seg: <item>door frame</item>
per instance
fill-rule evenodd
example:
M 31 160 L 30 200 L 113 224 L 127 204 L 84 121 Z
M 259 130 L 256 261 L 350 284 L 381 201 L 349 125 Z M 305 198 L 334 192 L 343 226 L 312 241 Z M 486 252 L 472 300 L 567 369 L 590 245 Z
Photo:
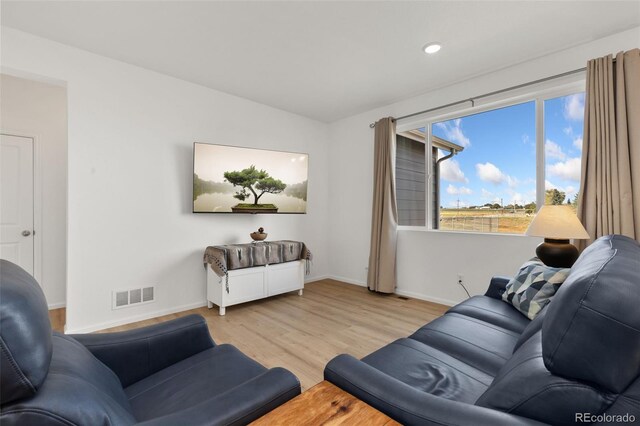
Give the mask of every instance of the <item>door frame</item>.
M 31 139 L 33 144 L 33 156 L 32 160 L 33 164 L 33 220 L 34 220 L 32 232 L 34 232 L 33 236 L 34 252 L 34 277 L 42 288 L 42 279 L 42 187 L 41 152 L 39 135 L 14 129 L 0 128 L 0 134 L 2 135 L 27 138 Z

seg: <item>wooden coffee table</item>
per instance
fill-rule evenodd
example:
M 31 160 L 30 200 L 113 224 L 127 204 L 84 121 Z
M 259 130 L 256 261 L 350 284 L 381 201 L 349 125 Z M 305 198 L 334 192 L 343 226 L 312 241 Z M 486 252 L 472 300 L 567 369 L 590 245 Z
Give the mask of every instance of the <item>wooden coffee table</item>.
M 389 417 L 348 393 L 328 382 L 323 381 L 300 395 L 255 421 L 250 425 L 343 425 L 364 424 L 369 426 L 400 425 Z

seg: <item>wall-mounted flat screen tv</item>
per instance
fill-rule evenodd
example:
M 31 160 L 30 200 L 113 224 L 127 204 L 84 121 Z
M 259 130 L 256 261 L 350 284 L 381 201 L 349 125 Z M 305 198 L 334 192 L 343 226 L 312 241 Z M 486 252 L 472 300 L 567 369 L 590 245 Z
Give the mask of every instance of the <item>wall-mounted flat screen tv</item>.
M 307 202 L 308 154 L 236 147 L 231 146 L 201 143 L 194 143 L 193 206 L 193 213 L 277 213 L 306 214 Z

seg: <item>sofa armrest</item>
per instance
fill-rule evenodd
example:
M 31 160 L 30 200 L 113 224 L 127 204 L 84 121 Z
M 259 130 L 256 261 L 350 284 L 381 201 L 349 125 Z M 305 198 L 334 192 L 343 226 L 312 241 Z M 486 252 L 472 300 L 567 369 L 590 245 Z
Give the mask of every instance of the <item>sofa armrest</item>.
M 292 373 L 280 367 L 271 369 L 260 375 L 215 397 L 211 398 L 184 410 L 140 423 L 139 426 L 171 426 L 185 424 L 193 426 L 216 425 L 245 425 L 255 420 L 300 394 L 300 383 Z
M 489 287 L 484 295 L 496 299 L 501 299 L 507 285 L 511 278 L 503 276 L 495 276 L 491 279 Z
M 184 317 L 158 324 L 122 332 L 108 333 L 70 335 L 90 350 L 99 360 L 116 373 L 124 388 L 152 374 L 202 351 L 215 346 L 203 317 L 199 315 L 190 315 Z
M 544 424 L 533 420 L 478 406 L 450 400 L 420 391 L 348 355 L 342 354 L 330 361 L 324 369 L 324 378 L 403 424 L 410 425 L 475 425 L 479 426 L 508 425 L 512 426 L 539 425 Z

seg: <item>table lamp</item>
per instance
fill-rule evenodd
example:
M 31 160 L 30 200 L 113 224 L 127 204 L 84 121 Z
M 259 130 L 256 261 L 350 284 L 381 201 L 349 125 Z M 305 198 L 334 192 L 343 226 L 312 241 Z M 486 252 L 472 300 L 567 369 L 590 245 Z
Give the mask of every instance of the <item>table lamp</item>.
M 579 255 L 577 248 L 569 242 L 569 239 L 590 239 L 589 235 L 579 220 L 574 212 L 569 206 L 559 205 L 544 205 L 539 211 L 529 226 L 525 234 L 529 236 L 533 236 L 544 237 L 544 242 L 539 245 L 536 249 L 536 254 L 541 261 L 547 266 L 569 268 L 574 264 Z

